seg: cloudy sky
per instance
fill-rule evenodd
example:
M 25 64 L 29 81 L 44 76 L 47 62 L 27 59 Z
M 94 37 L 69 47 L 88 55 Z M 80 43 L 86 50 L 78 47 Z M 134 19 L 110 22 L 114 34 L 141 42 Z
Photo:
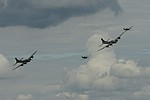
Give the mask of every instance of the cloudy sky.
M 150 63 L 148 59 L 150 59 L 149 30 L 150 23 L 149 17 L 150 15 L 149 8 L 150 0 L 73 0 L 0 0 L 0 75 L 0 98 L 3 100 L 128 100 L 149 100 L 150 96 Z M 100 38 L 108 39 L 109 38 L 113 39 L 121 33 L 123 32 L 123 27 L 129 27 L 133 25 L 132 29 L 124 34 L 119 42 L 111 48 L 98 52 L 97 51 L 101 42 Z M 25 66 L 13 71 L 13 65 L 15 62 L 14 58 L 26 58 L 36 50 L 38 51 L 33 60 Z M 89 59 L 84 60 L 80 57 L 83 55 L 89 55 Z

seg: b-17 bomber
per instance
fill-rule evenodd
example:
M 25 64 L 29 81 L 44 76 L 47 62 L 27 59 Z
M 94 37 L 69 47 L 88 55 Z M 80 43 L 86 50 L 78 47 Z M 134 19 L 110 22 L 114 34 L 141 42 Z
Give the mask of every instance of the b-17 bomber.
M 112 44 L 116 44 L 119 40 L 120 38 L 121 40 L 121 36 L 126 32 L 130 30 L 133 26 L 132 26 L 128 28 L 123 28 L 124 30 L 118 37 L 112 40 L 108 39 L 109 40 L 103 40 L 105 39 L 101 38 L 102 44 L 98 46 L 100 47 L 104 44 L 105 44 L 107 45 L 103 47 L 98 50 L 99 51 L 103 50 L 104 48 L 108 48 L 109 47 L 114 45 Z
M 32 60 L 34 56 L 37 51 L 35 51 L 31 56 L 26 59 L 20 58 L 22 59 L 15 58 L 16 62 L 13 66 L 14 66 L 19 63 L 21 64 L 19 65 L 12 70 L 15 70 L 20 67 L 23 66 L 28 63 Z

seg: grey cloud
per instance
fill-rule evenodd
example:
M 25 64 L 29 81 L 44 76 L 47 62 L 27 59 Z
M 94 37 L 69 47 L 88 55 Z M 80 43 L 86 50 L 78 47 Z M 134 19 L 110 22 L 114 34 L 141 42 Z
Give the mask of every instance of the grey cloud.
M 4 9 L 0 9 L 0 25 L 1 27 L 12 26 L 17 26 L 21 25 L 30 27 L 39 28 L 44 28 L 58 25 L 69 19 L 69 18 L 83 16 L 93 14 L 105 9 L 109 9 L 115 13 L 115 15 L 116 15 L 123 10 L 122 9 L 117 1 L 118 0 L 76 0 L 78 1 L 70 0 L 64 0 L 60 1 L 52 0 L 20 0 L 22 1 L 14 0 L 7 0 L 7 3 L 6 0 L 5 1 L 5 5 L 7 5 Z
M 0 80 L 10 79 L 10 73 L 9 62 L 6 57 L 1 54 L 0 55 Z
M 13 80 L 18 78 L 19 76 L 20 78 L 21 73 L 20 76 L 18 71 L 15 73 L 13 73 L 11 63 L 9 61 L 4 55 L 0 54 L 0 80 Z
M 17 100 L 31 100 L 32 99 L 32 95 L 29 94 L 25 95 L 21 95 L 23 94 L 19 95 L 18 95 L 16 99 Z
M 7 5 L 7 0 L 0 0 L 0 8 L 2 8 L 2 9 L 6 7 Z

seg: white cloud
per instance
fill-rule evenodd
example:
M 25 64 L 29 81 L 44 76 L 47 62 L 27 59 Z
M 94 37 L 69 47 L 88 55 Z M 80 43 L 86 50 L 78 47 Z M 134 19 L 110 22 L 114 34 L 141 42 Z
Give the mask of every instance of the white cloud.
M 1 53 L 0 56 L 0 75 L 7 74 L 8 74 L 8 73 L 10 70 L 9 66 L 9 62 L 6 57 L 4 57 Z
M 64 82 L 62 90 L 65 91 L 69 91 L 66 93 L 73 94 L 71 93 L 86 94 L 87 96 L 91 96 L 91 92 L 92 94 L 96 92 L 102 93 L 105 91 L 109 92 L 110 91 L 114 91 L 114 93 L 117 93 L 117 91 L 126 91 L 124 90 L 132 91 L 130 90 L 136 91 L 139 89 L 138 85 L 139 85 L 139 84 L 135 82 L 140 80 L 139 79 L 145 75 L 146 77 L 150 76 L 150 74 L 148 74 L 150 71 L 150 69 L 148 68 L 143 68 L 139 66 L 138 65 L 135 61 L 131 60 L 117 59 L 115 54 L 111 48 L 107 48 L 99 52 L 97 52 L 99 44 L 101 43 L 100 41 L 100 37 L 103 37 L 107 39 L 109 38 L 109 36 L 105 34 L 96 34 L 89 38 L 89 39 L 87 43 L 87 49 L 90 56 L 89 60 L 86 65 L 81 65 L 76 69 L 67 71 Z M 107 94 L 108 98 L 106 98 L 106 100 L 108 99 L 109 100 L 109 95 L 110 97 L 113 93 L 112 92 Z M 123 100 L 125 100 L 126 96 L 126 95 L 119 97 Z M 140 85 L 143 86 L 144 86 L 144 82 L 140 82 Z M 104 96 L 106 96 L 106 93 L 104 93 Z M 100 95 L 103 97 L 103 94 Z M 137 87 L 138 87 L 138 89 L 136 89 Z
M 18 71 L 13 72 L 15 71 L 11 70 L 14 68 L 13 67 L 10 63 L 9 61 L 4 55 L 0 54 L 0 80 L 11 79 L 16 78 L 21 76 L 19 75 L 23 74 Z
M 90 60 L 89 61 L 86 65 L 82 65 L 77 69 L 74 70 L 67 73 L 67 76 L 65 82 L 64 87 L 68 89 L 68 88 L 75 89 L 75 91 L 83 91 L 88 89 L 90 90 L 94 89 L 103 90 L 107 90 L 116 89 L 120 88 L 123 84 L 119 85 L 120 83 L 124 83 L 116 77 L 111 77 L 109 74 L 111 67 L 116 61 L 115 55 L 112 50 L 107 49 L 103 51 L 99 52 L 97 52 L 98 48 L 98 45 L 102 42 L 98 42 L 101 36 L 102 37 L 104 36 L 101 34 L 99 35 L 94 35 L 89 39 L 87 44 L 88 50 L 91 56 Z M 101 73 L 106 73 L 106 75 L 103 75 L 103 77 L 99 79 L 97 75 L 97 74 L 99 75 Z
M 129 78 L 138 77 L 140 73 L 140 70 L 136 63 L 134 61 L 130 60 L 124 61 L 126 60 L 119 60 L 117 63 L 113 64 L 111 68 L 111 73 L 110 71 L 111 75 L 122 78 Z
M 84 94 L 82 95 L 78 95 L 76 100 L 89 100 L 89 96 Z
M 56 98 L 65 99 L 78 100 L 89 100 L 89 96 L 85 94 L 79 94 L 75 93 L 63 92 L 64 93 L 60 93 L 56 95 L 58 97 Z
M 31 100 L 32 99 L 32 95 L 29 94 L 25 95 L 19 94 L 21 95 L 18 95 L 16 99 L 19 100 Z

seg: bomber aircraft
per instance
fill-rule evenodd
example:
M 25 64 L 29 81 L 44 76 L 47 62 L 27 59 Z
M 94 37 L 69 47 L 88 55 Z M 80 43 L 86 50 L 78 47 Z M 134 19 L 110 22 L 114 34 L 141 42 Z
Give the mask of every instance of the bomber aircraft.
M 19 63 L 21 64 L 19 65 L 12 70 L 14 70 L 24 65 L 25 64 L 26 64 L 32 60 L 34 56 L 37 51 L 35 51 L 31 56 L 26 59 L 21 58 L 20 60 L 16 58 L 15 57 L 16 63 L 12 66 L 14 66 Z
M 106 42 L 103 38 L 101 38 L 102 44 L 98 46 L 100 47 L 104 44 L 108 44 L 97 51 L 99 51 L 103 50 L 105 48 L 109 48 L 107 47 L 114 46 L 112 45 L 117 43 L 120 38 L 121 40 L 121 36 L 127 31 L 129 30 L 134 26 L 129 27 L 131 28 L 123 28 L 125 31 L 122 32 L 118 37 L 113 40 L 108 39 Z

